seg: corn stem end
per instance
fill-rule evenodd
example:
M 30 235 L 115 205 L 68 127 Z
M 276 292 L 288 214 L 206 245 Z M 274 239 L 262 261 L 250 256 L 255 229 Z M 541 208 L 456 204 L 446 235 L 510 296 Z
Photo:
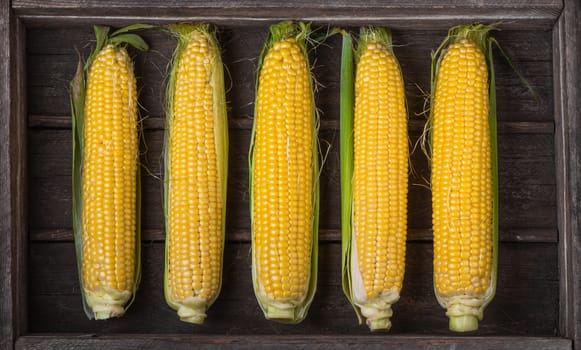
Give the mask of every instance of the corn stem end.
M 111 288 L 106 287 L 96 290 L 85 290 L 86 302 L 93 312 L 95 320 L 104 320 L 109 318 L 122 316 L 125 312 L 125 304 L 131 299 L 132 294 L 129 290 L 121 291 Z
M 465 332 L 476 331 L 478 328 L 478 318 L 473 315 L 465 315 L 461 316 L 449 316 L 449 327 L 451 331 L 460 332 Z
M 267 307 L 266 314 L 266 318 L 272 320 L 279 320 L 284 321 L 289 320 L 293 320 L 296 318 L 295 315 L 295 308 L 283 308 L 275 306 L 270 305 Z
M 450 298 L 446 306 L 447 310 L 446 314 L 449 318 L 449 327 L 451 331 L 460 332 L 466 332 L 478 330 L 478 323 L 483 317 L 483 309 L 484 311 L 486 297 L 480 298 L 476 298 L 468 296 L 455 296 Z

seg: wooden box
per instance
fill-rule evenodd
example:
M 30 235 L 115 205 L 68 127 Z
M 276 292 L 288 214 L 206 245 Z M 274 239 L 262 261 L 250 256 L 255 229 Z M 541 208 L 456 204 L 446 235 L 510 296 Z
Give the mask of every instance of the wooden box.
M 0 265 L 0 349 L 106 349 L 275 348 L 290 348 L 493 349 L 581 349 L 581 244 L 580 229 L 581 129 L 580 8 L 579 0 L 536 0 L 507 2 L 499 0 L 374 0 L 363 2 L 312 0 L 285 1 L 115 0 L 1 0 L 0 5 Z M 501 21 L 500 30 L 493 33 L 538 96 L 532 96 L 497 50 L 496 58 L 499 131 L 500 199 L 500 247 L 498 292 L 477 332 L 461 336 L 448 331 L 447 318 L 433 295 L 430 193 L 421 177 L 429 177 L 427 160 L 416 150 L 412 162 L 417 174 L 409 179 L 409 233 L 405 284 L 401 299 L 395 306 L 391 333 L 370 334 L 366 326 L 360 326 L 341 289 L 338 90 L 340 38 L 332 38 L 312 51 L 313 72 L 319 84 L 316 101 L 321 113 L 320 143 L 329 151 L 321 178 L 320 256 L 318 290 L 307 320 L 295 326 L 265 321 L 252 292 L 250 263 L 247 156 L 252 120 L 257 58 L 269 25 L 283 18 L 312 21 L 314 27 L 335 26 L 355 28 L 366 23 L 393 28 L 395 51 L 402 65 L 410 114 L 409 130 L 412 143 L 416 141 L 424 123 L 424 92 L 429 91 L 430 52 L 436 48 L 452 24 Z M 71 230 L 71 122 L 67 88 L 75 70 L 79 51 L 85 58 L 91 48 L 92 24 L 168 23 L 177 21 L 208 21 L 217 25 L 229 78 L 230 173 L 227 212 L 227 238 L 222 291 L 203 327 L 182 323 L 165 303 L 162 290 L 164 241 L 160 171 L 164 119 L 162 110 L 168 63 L 175 42 L 166 34 L 154 31 L 143 33 L 152 50 L 135 55 L 143 123 L 142 151 L 143 235 L 142 247 L 143 277 L 135 302 L 123 318 L 106 321 L 88 321 L 82 310 Z

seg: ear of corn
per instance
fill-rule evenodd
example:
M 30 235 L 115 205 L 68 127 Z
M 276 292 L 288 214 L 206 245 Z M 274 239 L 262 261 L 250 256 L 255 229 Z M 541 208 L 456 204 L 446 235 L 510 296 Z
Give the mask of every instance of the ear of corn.
M 214 28 L 206 24 L 176 24 L 168 28 L 177 36 L 178 44 L 174 54 L 173 67 L 168 87 L 167 100 L 168 100 L 165 153 L 164 208 L 166 224 L 165 295 L 167 303 L 175 310 L 182 321 L 199 324 L 203 323 L 207 310 L 217 297 L 221 286 L 222 262 L 225 233 L 225 212 L 227 179 L 228 133 L 223 67 Z
M 403 79 L 399 64 L 392 51 L 390 32 L 382 28 L 362 28 L 360 37 L 355 78 L 355 95 L 354 114 L 349 106 L 342 106 L 341 124 L 342 168 L 343 229 L 343 267 L 345 283 L 348 288 L 347 295 L 360 316 L 364 317 L 371 330 L 389 330 L 391 326 L 390 318 L 392 314 L 391 305 L 399 299 L 404 275 L 407 225 L 408 153 L 407 118 Z M 352 85 L 352 76 L 346 69 L 343 73 L 342 99 L 352 100 L 352 93 L 347 85 Z M 344 56 L 346 65 L 352 64 Z
M 96 26 L 97 45 L 84 67 L 79 63 L 76 76 L 71 83 L 71 104 L 73 123 L 73 226 L 81 290 L 85 312 L 89 318 L 104 319 L 123 315 L 134 297 L 140 279 L 139 226 L 140 197 L 139 186 L 137 107 L 137 92 L 132 62 L 125 48 L 129 44 L 139 49 L 147 49 L 145 42 L 138 36 L 126 31 L 150 27 L 145 25 L 135 25 L 127 30 L 108 35 L 109 28 Z
M 453 27 L 448 37 L 434 55 L 432 73 L 431 141 L 433 222 L 434 240 L 434 288 L 439 303 L 446 309 L 450 322 L 450 329 L 454 331 L 470 331 L 478 329 L 478 321 L 482 319 L 485 306 L 492 300 L 496 287 L 498 231 L 498 212 L 495 91 L 489 32 L 490 26 L 475 25 Z
M 254 125 L 249 158 L 252 231 L 252 261 L 253 283 L 256 296 L 266 318 L 283 322 L 298 323 L 305 318 L 315 292 L 317 272 L 318 192 L 318 181 L 319 169 L 318 162 L 317 123 L 312 85 L 305 43 L 309 32 L 309 26 L 301 23 L 284 22 L 271 26 L 270 33 L 260 58 L 258 75 Z

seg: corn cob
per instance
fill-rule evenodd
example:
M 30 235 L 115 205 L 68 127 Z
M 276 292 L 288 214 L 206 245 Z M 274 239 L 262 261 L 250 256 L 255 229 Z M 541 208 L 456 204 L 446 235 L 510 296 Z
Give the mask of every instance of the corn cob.
M 147 27 L 138 25 L 119 30 L 108 37 L 108 27 L 95 27 L 97 46 L 84 68 L 80 66 L 72 83 L 71 95 L 74 125 L 73 130 L 74 136 L 73 159 L 74 219 L 75 237 L 84 305 L 89 318 L 104 319 L 123 315 L 128 302 L 134 295 L 139 279 L 139 266 L 138 181 L 137 89 L 132 62 L 125 48 L 126 43 L 145 50 L 147 46 L 136 34 L 125 34 L 128 30 Z
M 283 22 L 271 27 L 270 34 L 262 54 L 258 73 L 256 107 L 250 158 L 253 281 L 256 296 L 267 318 L 285 322 L 296 323 L 304 319 L 314 294 L 316 281 L 317 241 L 318 174 L 315 112 L 312 85 L 304 40 L 308 34 L 308 25 Z
M 392 51 L 390 31 L 381 28 L 361 28 L 355 79 L 355 96 L 354 125 L 348 125 L 346 120 L 342 120 L 342 157 L 347 157 L 346 153 L 354 152 L 352 164 L 344 164 L 343 173 L 348 172 L 343 181 L 344 221 L 344 271 L 350 271 L 345 275 L 348 297 L 356 309 L 359 318 L 364 317 L 371 330 L 389 330 L 391 326 L 390 318 L 392 314 L 391 305 L 398 300 L 404 276 L 407 226 L 408 152 L 407 119 L 403 80 L 398 62 Z M 353 118 L 351 110 L 348 105 L 342 113 L 342 119 Z M 352 78 L 345 74 L 342 78 L 352 83 Z
M 182 321 L 199 324 L 203 323 L 208 308 L 218 296 L 221 284 L 223 250 L 224 246 L 228 135 L 223 70 L 219 49 L 213 28 L 206 24 L 179 24 L 170 26 L 170 30 L 178 37 L 178 43 L 174 57 L 174 65 L 168 87 L 168 109 L 166 134 L 165 197 L 166 241 L 165 294 L 167 302 L 177 313 Z
M 454 27 L 434 59 L 439 60 L 433 73 L 435 80 L 431 119 L 432 127 L 432 190 L 434 245 L 434 279 L 436 296 L 450 319 L 450 329 L 456 331 L 469 331 L 478 329 L 478 321 L 482 319 L 484 307 L 490 302 L 495 292 L 496 280 L 497 229 L 496 135 L 494 104 L 494 85 L 490 54 L 488 33 L 490 27 L 479 25 Z M 447 41 L 451 41 L 445 52 L 441 51 Z

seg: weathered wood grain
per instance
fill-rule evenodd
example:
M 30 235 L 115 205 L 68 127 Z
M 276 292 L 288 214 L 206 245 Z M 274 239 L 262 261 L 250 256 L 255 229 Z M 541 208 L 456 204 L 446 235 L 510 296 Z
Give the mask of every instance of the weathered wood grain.
M 558 193 L 558 224 L 560 235 L 559 239 L 560 293 L 560 333 L 574 340 L 577 348 L 581 348 L 581 239 L 578 232 L 581 227 L 580 205 L 581 201 L 580 181 L 581 175 L 581 124 L 579 120 L 579 112 L 581 108 L 581 77 L 579 48 L 581 47 L 581 4 L 574 0 L 565 0 L 565 9 L 554 30 L 554 67 L 555 95 L 556 151 L 556 164 L 558 171 L 557 181 Z
M 51 333 L 55 332 L 104 334 L 121 333 L 253 334 L 369 334 L 366 326 L 357 326 L 356 316 L 343 294 L 341 286 L 341 248 L 339 243 L 320 243 L 319 278 L 318 291 L 307 319 L 299 325 L 284 325 L 264 320 L 253 293 L 250 275 L 250 246 L 247 242 L 226 244 L 222 293 L 210 310 L 204 326 L 196 327 L 179 321 L 174 312 L 166 306 L 163 296 L 163 265 L 164 245 L 160 243 L 144 243 L 142 247 L 143 269 L 142 282 L 134 304 L 123 318 L 102 322 L 91 321 L 86 318 L 81 307 L 73 244 L 69 243 L 32 243 L 30 249 L 30 309 L 29 316 L 31 332 Z M 478 335 L 555 335 L 557 325 L 558 293 L 557 255 L 555 243 L 503 243 L 500 248 L 498 290 L 494 301 L 487 307 Z M 406 276 L 401 299 L 395 306 L 391 334 L 449 334 L 444 310 L 440 308 L 433 294 L 432 279 L 432 245 L 428 243 L 408 243 Z M 540 264 L 539 256 L 544 256 Z
M 516 37 L 511 37 L 512 31 L 498 31 L 495 35 L 510 55 L 516 67 L 535 89 L 538 99 L 531 95 L 503 57 L 499 53 L 494 63 L 497 72 L 498 106 L 498 116 L 501 121 L 553 121 L 551 45 L 551 35 L 550 31 L 514 31 Z M 29 113 L 42 115 L 68 115 L 70 110 L 67 88 L 78 60 L 77 48 L 86 58 L 91 48 L 92 32 L 91 27 L 62 30 L 35 29 L 28 37 L 28 46 L 32 47 L 28 57 L 29 76 L 28 81 L 28 93 L 30 97 Z M 224 62 L 231 78 L 227 86 L 232 86 L 227 95 L 230 117 L 252 117 L 253 111 L 256 60 L 266 36 L 266 26 L 245 28 L 235 27 L 221 28 L 220 38 L 223 49 Z M 402 65 L 410 116 L 424 112 L 425 97 L 421 91 L 429 92 L 430 52 L 436 48 L 445 35 L 446 31 L 394 31 L 395 51 Z M 136 54 L 136 72 L 139 77 L 140 103 L 143 107 L 142 117 L 159 117 L 163 115 L 164 80 L 167 66 L 174 44 L 173 40 L 163 33 L 144 33 L 144 37 L 151 45 L 151 52 Z M 323 120 L 338 119 L 339 91 L 340 41 L 336 38 L 332 38 L 312 52 L 313 72 L 320 85 L 317 95 L 317 104 Z M 55 40 L 55 36 L 60 36 L 61 40 Z
M 550 167 L 554 162 L 553 133 L 522 133 L 499 134 L 499 160 L 501 164 L 501 183 L 517 185 L 523 183 L 543 185 L 555 185 L 555 180 L 554 170 Z M 71 175 L 71 132 L 67 130 L 53 130 L 35 129 L 28 132 L 29 141 L 29 160 L 31 168 L 31 177 L 40 178 Z M 161 172 L 163 141 L 163 130 L 146 130 L 143 137 L 146 143 L 143 148 L 142 165 L 148 170 L 143 174 L 159 176 Z M 234 172 L 246 173 L 246 165 L 251 129 L 231 129 L 230 165 Z M 337 165 L 339 147 L 338 143 L 337 130 L 321 130 L 320 139 L 331 146 L 325 166 L 333 177 L 338 170 Z M 425 157 L 418 148 L 413 154 L 414 171 L 427 177 L 428 173 Z M 417 138 L 412 136 L 412 144 Z
M 20 21 L 11 14 L 9 2 L 0 2 L 0 137 L 2 141 L 0 147 L 0 196 L 2 200 L 0 207 L 0 349 L 12 349 L 18 336 L 27 331 L 27 259 L 26 252 L 28 246 L 26 212 L 27 207 L 26 192 L 27 175 L 26 160 L 26 109 L 25 84 L 26 80 L 25 65 L 25 51 L 24 44 L 25 30 Z
M 555 241 L 556 211 L 553 134 L 502 134 L 499 138 L 500 190 L 501 208 L 501 226 L 502 230 L 521 229 L 520 239 L 527 240 L 524 228 L 530 228 L 533 236 L 541 232 L 553 235 L 543 238 L 547 241 Z M 29 213 L 31 229 L 69 229 L 71 225 L 71 189 L 70 185 L 71 163 L 71 134 L 69 130 L 49 130 L 35 129 L 29 131 L 30 203 Z M 229 231 L 249 230 L 247 156 L 251 131 L 246 129 L 232 129 L 230 133 L 230 171 L 227 210 L 227 226 Z M 163 130 L 147 130 L 144 134 L 146 152 L 142 158 L 143 172 L 143 229 L 163 229 L 161 179 L 161 170 L 163 139 Z M 323 144 L 331 144 L 321 179 L 321 195 L 322 201 L 320 227 L 324 229 L 338 229 L 340 224 L 340 207 L 338 138 L 336 130 L 322 130 L 320 134 Z M 420 239 L 430 236 L 425 233 L 431 224 L 430 193 L 422 179 L 429 177 L 426 160 L 419 150 L 413 154 L 412 162 L 417 175 L 411 177 L 409 195 L 409 226 L 413 229 L 420 229 L 420 235 L 410 239 Z
M 458 0 L 422 0 L 406 5 L 374 1 L 357 10 L 358 19 L 353 19 L 354 8 L 346 2 L 323 14 L 320 0 L 313 2 L 309 16 L 321 16 L 321 23 L 355 24 L 367 17 L 368 25 L 385 15 L 394 29 L 395 50 L 403 69 L 410 114 L 411 142 L 415 141 L 423 125 L 424 97 L 418 87 L 427 92 L 430 53 L 445 36 L 445 27 L 468 18 L 512 18 L 516 20 L 495 34 L 517 67 L 537 92 L 539 99 L 532 98 L 502 56 L 495 59 L 498 83 L 499 138 L 501 201 L 501 236 L 499 288 L 495 300 L 488 308 L 479 333 L 487 338 L 449 337 L 446 317 L 433 296 L 429 193 L 420 179 L 429 177 L 426 159 L 418 150 L 411 160 L 418 175 L 411 180 L 409 202 L 410 224 L 406 278 L 401 301 L 395 306 L 393 335 L 367 337 L 367 328 L 356 324 L 356 318 L 341 291 L 338 143 L 338 109 L 339 38 L 333 38 L 310 52 L 314 75 L 320 84 L 316 101 L 321 113 L 321 136 L 323 147 L 332 146 L 321 178 L 322 192 L 319 289 L 308 319 L 298 326 L 287 326 L 265 321 L 253 295 L 250 274 L 247 154 L 252 122 L 256 60 L 272 17 L 260 23 L 246 17 L 258 2 L 251 1 L 229 8 L 210 8 L 217 3 L 207 3 L 200 13 L 198 4 L 192 1 L 177 13 L 175 1 L 168 5 L 118 2 L 104 10 L 91 1 L 72 2 L 51 0 L 44 6 L 35 0 L 14 0 L 15 10 L 31 28 L 26 40 L 28 76 L 28 153 L 29 172 L 28 213 L 29 264 L 28 325 L 31 333 L 60 333 L 60 337 L 23 337 L 17 344 L 17 348 L 186 348 L 199 341 L 199 347 L 223 348 L 232 345 L 269 348 L 275 346 L 334 348 L 358 344 L 407 349 L 471 348 L 478 349 L 571 348 L 569 339 L 533 337 L 557 335 L 560 315 L 558 248 L 562 243 L 557 229 L 558 195 L 556 136 L 563 124 L 555 124 L 554 96 L 559 96 L 553 78 L 553 36 L 550 29 L 562 5 L 559 0 L 534 0 L 534 4 L 517 1 L 507 5 L 496 0 L 457 2 L 457 8 L 431 10 L 414 30 L 423 9 L 414 7 L 424 1 L 435 6 Z M 70 123 L 67 87 L 78 58 L 76 48 L 86 57 L 90 49 L 91 23 L 128 23 L 141 16 L 159 15 L 161 21 L 170 21 L 172 16 L 208 16 L 221 9 L 219 38 L 229 76 L 230 167 L 227 234 L 223 291 L 204 326 L 196 327 L 179 322 L 163 299 L 163 230 L 160 175 L 163 128 L 163 93 L 167 66 L 174 42 L 161 32 L 143 33 L 152 48 L 149 53 L 135 55 L 145 132 L 143 138 L 143 281 L 135 303 L 124 318 L 103 322 L 88 321 L 82 311 L 71 235 L 70 158 Z M 291 15 L 296 10 L 290 2 L 275 11 L 267 6 L 254 12 L 257 18 L 265 13 Z M 88 334 L 77 338 L 63 333 Z M 92 16 L 108 16 L 94 22 Z M 547 18 L 548 9 L 556 11 Z M 400 335 L 420 334 L 413 338 Z M 525 336 L 504 338 L 499 335 Z
M 12 161 L 14 156 L 10 145 L 16 136 L 13 130 L 11 116 L 13 109 L 12 98 L 14 82 L 12 78 L 13 72 L 13 19 L 10 15 L 10 8 L 8 2 L 1 2 L 0 7 L 0 139 L 5 141 L 0 143 L 0 196 L 2 200 L 0 206 L 0 293 L 0 301 L 0 349 L 5 350 L 11 349 L 15 340 L 15 325 L 16 311 L 14 307 L 15 295 L 15 289 L 13 276 L 16 272 L 15 235 L 15 222 L 18 218 L 13 215 L 13 209 L 15 204 L 14 197 L 15 193 L 12 188 L 13 180 L 13 165 Z
M 16 350 L 53 350 L 71 350 L 108 349 L 112 350 L 171 349 L 180 350 L 191 349 L 192 344 L 196 344 L 196 349 L 226 349 L 234 347 L 238 349 L 323 349 L 361 349 L 378 350 L 387 348 L 395 350 L 436 350 L 468 348 L 475 350 L 565 350 L 572 349 L 572 345 L 569 339 L 549 337 L 456 337 L 404 336 L 380 335 L 367 337 L 311 335 L 291 336 L 286 335 L 266 336 L 179 336 L 144 336 L 134 335 L 122 337 L 110 336 L 95 336 L 87 333 L 87 335 L 51 336 L 28 336 L 20 338 L 16 345 Z
M 562 8 L 562 1 L 556 0 L 515 1 L 508 3 L 498 0 L 472 0 L 468 1 L 454 0 L 425 0 L 409 2 L 387 1 L 375 1 L 355 4 L 348 1 L 295 1 L 291 2 L 277 1 L 217 1 L 213 2 L 163 1 L 146 2 L 134 1 L 65 1 L 17 0 L 12 3 L 16 13 L 27 20 L 34 19 L 32 23 L 36 25 L 73 22 L 78 23 L 94 23 L 95 18 L 119 24 L 123 21 L 148 19 L 154 13 L 155 21 L 182 20 L 209 20 L 227 23 L 253 23 L 293 18 L 334 23 L 369 24 L 375 25 L 390 22 L 392 26 L 411 29 L 421 27 L 447 27 L 455 23 L 504 20 L 508 25 L 516 27 L 520 26 L 549 28 L 555 21 Z
M 510 9 L 551 8 L 559 10 L 563 7 L 562 1 L 556 0 L 516 0 L 508 4 L 501 0 L 418 0 L 405 3 L 392 0 L 385 1 L 375 0 L 356 5 L 349 1 L 341 0 L 330 1 L 320 0 L 297 0 L 290 2 L 282 0 L 269 1 L 259 0 L 236 0 L 208 2 L 201 0 L 174 0 L 170 1 L 156 0 L 144 2 L 137 0 L 110 1 L 88 0 L 50 0 L 46 1 L 32 0 L 14 0 L 11 5 L 16 9 L 25 8 L 35 8 L 39 9 L 48 8 L 67 8 L 79 10 L 86 8 L 101 8 L 105 6 L 112 8 L 131 9 L 170 8 L 175 7 L 179 9 L 188 8 L 214 8 L 219 9 L 224 8 L 239 9 L 261 7 L 272 9 L 303 8 L 303 9 L 318 8 L 325 10 L 332 8 L 384 8 L 400 8 L 405 7 L 410 8 L 431 9 L 437 7 L 449 7 L 453 6 L 471 8 L 484 8 L 488 7 Z
M 77 50 L 87 54 L 90 48 L 80 44 L 94 43 L 94 34 L 90 26 L 71 28 L 64 27 L 52 28 L 30 28 L 26 47 L 28 55 L 77 55 Z M 551 61 L 553 52 L 551 30 L 535 31 L 514 29 L 506 31 L 493 31 L 493 35 L 500 41 L 507 53 L 512 59 L 520 61 Z M 260 47 L 267 33 L 267 26 L 248 26 L 241 28 L 237 26 L 224 24 L 218 27 L 219 40 L 226 56 L 232 57 L 231 62 L 250 57 L 245 57 L 244 52 L 249 49 Z M 429 56 L 434 44 L 434 37 L 444 38 L 447 30 L 419 30 L 393 30 L 395 49 L 398 56 L 413 58 L 412 53 L 420 53 L 419 58 Z M 166 34 L 159 32 L 141 32 L 145 39 L 153 44 L 152 49 L 164 53 L 170 52 L 176 44 L 171 40 L 167 40 Z M 330 50 L 337 46 L 341 40 L 337 37 L 330 37 L 325 41 L 331 46 Z M 357 27 L 347 27 L 352 32 L 357 34 Z M 330 60 L 338 62 L 340 58 L 328 57 L 326 61 Z M 534 34 L 536 40 L 530 40 Z M 65 37 L 68 41 L 62 41 Z
M 14 235 L 15 263 L 13 272 L 15 297 L 13 300 L 15 313 L 14 321 L 15 335 L 17 337 L 28 332 L 28 305 L 26 301 L 28 297 L 28 258 L 26 253 L 28 249 L 28 240 L 26 236 L 28 229 L 28 201 L 28 167 L 27 158 L 28 150 L 26 120 L 27 112 L 26 79 L 26 50 L 25 46 L 26 28 L 19 19 L 14 18 L 13 51 L 11 56 L 13 67 L 13 84 L 11 92 L 12 111 L 10 116 L 12 132 L 10 141 L 11 153 L 11 198 L 13 202 L 12 213 L 14 217 L 12 231 Z

